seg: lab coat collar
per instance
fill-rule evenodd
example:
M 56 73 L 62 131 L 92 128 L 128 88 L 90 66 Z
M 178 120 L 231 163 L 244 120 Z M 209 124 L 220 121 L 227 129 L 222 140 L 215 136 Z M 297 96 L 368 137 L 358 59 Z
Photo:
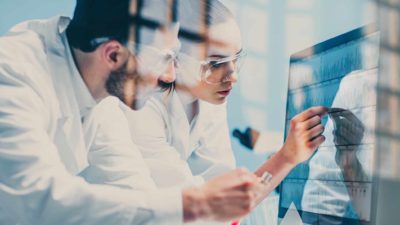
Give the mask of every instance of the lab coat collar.
M 96 104 L 95 100 L 91 94 L 82 77 L 78 71 L 77 70 L 76 66 L 75 66 L 71 68 L 73 70 L 71 79 L 74 87 L 75 94 L 77 101 L 80 113 L 82 117 L 86 115 Z M 73 62 L 72 54 L 68 54 L 69 60 Z M 68 48 L 67 52 L 70 52 L 70 49 Z
M 87 113 L 90 109 L 94 107 L 97 103 L 91 94 L 89 90 L 77 68 L 73 58 L 72 52 L 66 37 L 65 32 L 70 20 L 65 17 L 61 17 L 58 26 L 59 34 L 63 34 L 65 47 L 64 50 L 68 61 L 71 66 L 70 66 L 72 78 L 71 78 L 73 83 L 75 94 L 78 104 L 81 115 L 82 116 Z
M 194 97 L 189 93 L 185 91 L 175 90 L 177 91 L 175 91 L 177 95 L 178 95 L 181 100 L 182 104 L 185 105 L 192 103 L 197 100 L 195 97 Z
M 182 131 L 183 138 L 187 140 L 189 139 L 190 127 L 187 117 L 180 99 L 175 89 L 171 92 L 166 91 L 160 94 L 163 102 L 170 117 L 169 119 L 172 127 L 176 127 L 176 129 L 178 129 Z
M 87 96 L 83 97 L 88 91 L 79 84 L 79 79 L 83 83 L 82 79 L 77 69 L 71 54 L 65 31 L 69 23 L 70 19 L 65 17 L 56 17 L 51 19 L 45 28 L 45 40 L 47 49 L 49 70 L 51 74 L 59 102 L 60 113 L 59 124 L 60 128 L 63 132 L 59 134 L 61 140 L 63 139 L 71 141 L 63 143 L 63 149 L 60 150 L 63 156 L 63 160 L 68 170 L 73 174 L 79 173 L 83 168 L 87 166 L 87 153 L 84 142 L 81 121 L 81 113 L 79 107 L 93 103 Z M 52 28 L 57 30 L 48 30 Z
M 66 75 L 71 76 L 66 80 L 71 80 L 72 88 L 78 104 L 79 110 L 81 114 L 87 111 L 96 105 L 96 102 L 83 80 L 83 79 L 77 68 L 73 58 L 71 50 L 65 33 L 69 23 L 70 19 L 66 17 L 60 17 L 50 18 L 50 22 L 53 26 L 48 27 L 57 27 L 57 32 L 50 32 L 47 40 L 50 42 L 54 42 L 47 45 L 49 46 L 48 53 L 52 55 L 57 58 L 59 62 L 56 64 L 50 64 L 59 67 L 64 67 L 62 65 L 68 65 L 67 71 Z M 60 105 L 61 111 L 62 114 L 67 117 L 73 115 L 73 113 L 69 107 L 65 107 L 65 105 Z M 67 83 L 59 82 L 54 82 L 64 87 L 67 86 L 68 82 Z M 61 78 L 62 73 L 59 73 L 60 77 Z M 59 71 L 63 70 L 60 68 Z
M 208 124 L 207 120 L 208 121 L 213 120 L 215 115 L 212 111 L 213 106 L 211 104 L 201 100 L 197 100 L 199 101 L 199 111 L 194 125 L 191 131 L 191 140 L 192 145 L 196 145 L 199 143 L 192 143 L 195 140 L 199 140 L 198 136 L 202 134 L 206 124 Z
M 73 91 L 72 92 L 73 87 L 70 76 L 74 71 L 75 66 L 73 62 L 71 63 L 68 56 L 69 52 L 68 42 L 66 40 L 63 36 L 68 25 L 70 19 L 63 17 L 54 17 L 49 20 L 47 28 L 56 28 L 56 30 L 45 31 L 46 33 L 45 39 L 46 43 L 48 57 L 48 61 L 49 69 L 52 74 L 53 82 L 56 88 L 56 93 L 60 102 L 59 109 L 60 107 L 60 114 L 64 121 L 66 121 L 68 117 L 72 117 L 74 114 L 74 108 L 69 104 L 64 104 L 70 101 Z
M 205 127 L 207 123 L 207 121 L 212 120 L 213 113 L 212 109 L 213 107 L 211 104 L 201 100 L 199 100 L 199 108 L 198 115 L 194 118 L 194 122 L 193 127 L 191 127 L 187 118 L 183 105 L 182 101 L 179 97 L 177 92 L 175 91 L 168 93 L 164 93 L 164 104 L 166 105 L 168 113 L 171 117 L 172 124 L 170 125 L 181 129 L 182 140 L 189 140 L 185 145 L 185 149 L 195 149 L 199 144 L 198 142 L 199 138 L 203 133 Z M 186 158 L 190 157 L 191 151 L 185 151 L 184 153 Z
M 164 103 L 167 107 L 167 109 L 170 115 L 176 119 L 180 119 L 184 118 L 188 122 L 184 108 L 184 104 L 186 104 L 190 101 L 192 101 L 188 98 L 183 98 L 183 102 L 182 100 L 179 96 L 176 90 L 175 90 L 170 93 L 168 92 L 164 92 L 163 95 L 163 99 Z M 211 104 L 201 100 L 198 100 L 199 106 L 198 115 L 196 116 L 197 118 L 197 122 L 200 118 L 202 120 L 206 117 L 213 116 L 208 114 L 210 113 L 212 108 Z

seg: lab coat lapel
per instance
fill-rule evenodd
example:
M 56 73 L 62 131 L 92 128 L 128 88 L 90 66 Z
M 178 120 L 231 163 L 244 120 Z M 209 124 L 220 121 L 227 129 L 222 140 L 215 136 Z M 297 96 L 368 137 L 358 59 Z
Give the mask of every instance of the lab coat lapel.
M 70 66 L 75 66 L 73 62 L 70 61 L 69 49 L 65 39 L 60 36 L 64 32 L 69 20 L 65 18 L 60 18 L 60 20 L 52 21 L 59 23 L 53 27 L 57 27 L 57 32 L 51 31 L 46 38 L 48 49 L 48 61 L 49 69 L 52 75 L 53 81 L 56 88 L 56 92 L 60 103 L 60 116 L 58 122 L 55 140 L 58 146 L 60 153 L 61 159 L 70 173 L 74 174 L 78 173 L 87 166 L 87 151 L 85 148 L 79 108 L 77 103 L 71 78 L 73 71 Z
M 185 112 L 181 101 L 176 91 L 174 91 L 168 95 L 168 101 L 166 102 L 168 113 L 170 116 L 169 121 L 171 129 L 170 134 L 176 134 L 171 137 L 174 146 L 179 146 L 178 151 L 184 151 L 179 153 L 184 161 L 190 156 L 189 147 L 189 142 L 190 126 Z
M 193 150 L 199 147 L 200 143 L 201 137 L 203 134 L 204 130 L 207 120 L 210 120 L 213 115 L 210 113 L 210 109 L 209 104 L 201 100 L 199 100 L 199 112 L 196 119 L 194 126 L 190 133 L 190 149 Z

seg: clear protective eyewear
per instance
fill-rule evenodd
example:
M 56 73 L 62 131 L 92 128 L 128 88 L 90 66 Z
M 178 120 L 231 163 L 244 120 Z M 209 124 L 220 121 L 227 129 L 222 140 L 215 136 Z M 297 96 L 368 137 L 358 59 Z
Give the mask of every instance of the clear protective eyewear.
M 236 54 L 231 56 L 225 57 L 215 57 L 204 61 L 200 61 L 195 58 L 184 53 L 179 53 L 177 56 L 177 72 L 181 74 L 181 76 L 187 83 L 192 82 L 198 82 L 199 80 L 203 80 L 207 83 L 216 85 L 228 81 L 231 77 L 239 72 L 246 54 L 242 49 Z M 191 79 L 192 81 L 188 80 Z
M 156 47 L 132 42 L 128 42 L 127 46 L 130 52 L 135 55 L 138 61 L 138 72 L 142 75 L 160 76 L 164 74 L 172 63 L 176 69 L 177 73 L 181 75 L 183 79 L 190 83 L 202 80 L 209 84 L 214 84 L 216 85 L 228 81 L 232 75 L 238 75 L 246 55 L 245 50 L 240 50 L 237 54 L 226 57 L 217 57 L 202 61 L 200 61 L 193 57 L 187 54 L 169 49 L 160 49 Z M 112 39 L 108 38 L 97 38 L 92 40 L 93 44 L 98 45 Z
M 210 84 L 217 84 L 225 82 L 230 79 L 231 75 L 237 75 L 239 72 L 243 63 L 245 56 L 245 52 L 241 49 L 236 55 L 221 58 L 211 59 L 202 62 L 201 76 L 203 80 Z
M 152 46 L 144 45 L 139 45 L 135 43 L 129 43 L 128 48 L 132 53 L 136 53 L 135 55 L 138 62 L 138 66 L 137 70 L 141 75 L 145 75 L 160 76 L 164 74 L 172 64 L 176 68 L 177 61 L 177 57 L 178 53 L 173 50 L 167 49 L 160 49 Z
M 137 58 L 138 64 L 137 71 L 142 75 L 147 76 L 145 75 L 159 76 L 163 75 L 171 64 L 174 63 L 174 66 L 176 66 L 178 53 L 176 51 L 169 49 L 160 49 L 156 47 L 148 45 L 140 44 L 129 41 L 126 46 L 131 53 Z M 95 39 L 91 40 L 90 44 L 94 47 L 98 46 L 106 42 L 113 40 L 112 38 L 106 37 L 95 38 Z
M 195 79 L 187 83 L 202 80 L 210 84 L 219 84 L 227 81 L 233 74 L 237 75 L 241 67 L 246 53 L 242 50 L 233 56 L 223 57 L 216 57 L 204 61 L 200 61 L 187 54 L 168 49 L 159 49 L 155 47 L 144 45 L 135 45 L 138 51 L 136 55 L 139 62 L 138 65 L 138 70 L 142 75 L 149 74 L 161 76 L 165 72 L 170 65 L 173 64 L 178 74 L 179 72 L 185 81 L 191 78 Z M 133 43 L 131 43 L 130 48 L 134 48 Z

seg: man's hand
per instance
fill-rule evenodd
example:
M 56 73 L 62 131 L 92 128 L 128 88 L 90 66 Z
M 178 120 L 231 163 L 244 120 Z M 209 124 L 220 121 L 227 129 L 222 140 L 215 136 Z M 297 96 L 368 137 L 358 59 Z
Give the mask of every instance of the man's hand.
M 321 117 L 327 112 L 327 108 L 319 106 L 315 106 L 308 109 L 292 118 L 290 125 L 289 133 L 287 137 L 286 141 L 282 149 L 282 153 L 289 163 L 295 165 L 304 161 L 308 159 L 313 153 L 317 148 L 320 145 L 325 141 L 325 137 L 322 134 L 324 130 L 324 127 L 321 123 Z
M 184 190 L 183 193 L 184 221 L 187 222 L 197 220 L 231 221 L 241 217 L 249 213 L 256 203 L 257 187 L 261 184 L 258 177 L 244 169 L 238 169 L 221 176 L 220 176 L 209 181 L 199 188 L 192 188 Z

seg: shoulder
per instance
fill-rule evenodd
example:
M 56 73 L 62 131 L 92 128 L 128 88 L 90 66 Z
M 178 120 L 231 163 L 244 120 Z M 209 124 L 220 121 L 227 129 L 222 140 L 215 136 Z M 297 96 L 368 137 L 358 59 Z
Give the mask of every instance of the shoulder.
M 151 110 L 160 113 L 164 113 L 166 112 L 171 101 L 175 96 L 175 91 L 170 92 L 172 93 L 166 92 L 161 92 L 154 95 L 147 101 L 145 106 L 143 109 L 149 111 Z
M 51 85 L 51 78 L 49 73 L 46 48 L 43 34 L 41 34 L 33 29 L 31 29 L 32 24 L 36 24 L 36 21 L 29 21 L 17 25 L 10 30 L 5 36 L 0 37 L 0 76 L 3 81 L 8 81 L 7 84 L 12 85 L 25 85 L 30 86 L 37 91 L 44 89 L 43 85 Z
M 160 95 L 156 95 L 151 97 L 146 103 L 144 107 L 138 110 L 130 110 L 125 111 L 126 119 L 127 117 L 129 127 L 134 137 L 146 135 L 153 136 L 161 136 L 165 135 L 165 130 L 168 125 L 168 121 L 170 116 L 165 103 L 163 99 L 161 93 Z
M 103 137 L 125 136 L 128 135 L 129 131 L 125 115 L 121 106 L 122 102 L 116 97 L 109 96 L 103 99 L 95 105 L 85 117 L 83 121 L 83 128 L 85 135 L 86 141 L 89 145 L 100 136 Z
M 140 124 L 142 120 L 143 121 L 149 122 L 148 119 L 156 120 L 156 118 L 163 118 L 168 115 L 167 104 L 169 96 L 166 96 L 162 93 L 157 93 L 148 99 L 146 103 L 142 108 L 138 110 L 134 110 L 130 109 L 125 111 L 126 114 L 129 120 L 135 121 Z
M 43 34 L 32 29 L 32 26 L 40 21 L 27 21 L 16 25 L 5 35 L 0 38 L 0 56 L 2 59 L 2 63 L 7 63 L 18 62 L 19 65 L 28 63 L 33 62 L 44 62 L 46 53 L 45 43 Z M 22 68 L 24 66 L 19 66 Z
M 42 113 L 48 109 L 47 106 L 51 106 L 52 110 L 57 111 L 58 104 L 55 96 L 54 87 L 48 67 L 46 48 L 43 35 L 31 28 L 37 21 L 29 21 L 17 25 L 11 29 L 8 33 L 0 38 L 0 87 L 4 93 L 7 93 L 7 99 L 2 99 L 3 105 L 13 106 L 17 106 L 26 110 L 31 110 L 35 109 L 45 117 L 46 113 Z M 6 104 L 3 102 L 15 102 L 12 104 Z
M 93 107 L 85 120 L 85 123 L 91 123 L 100 124 L 105 122 L 106 121 L 111 120 L 114 122 L 120 121 L 121 119 L 125 120 L 124 110 L 122 106 L 123 103 L 117 98 L 112 96 L 110 96 L 105 98 L 100 101 Z

